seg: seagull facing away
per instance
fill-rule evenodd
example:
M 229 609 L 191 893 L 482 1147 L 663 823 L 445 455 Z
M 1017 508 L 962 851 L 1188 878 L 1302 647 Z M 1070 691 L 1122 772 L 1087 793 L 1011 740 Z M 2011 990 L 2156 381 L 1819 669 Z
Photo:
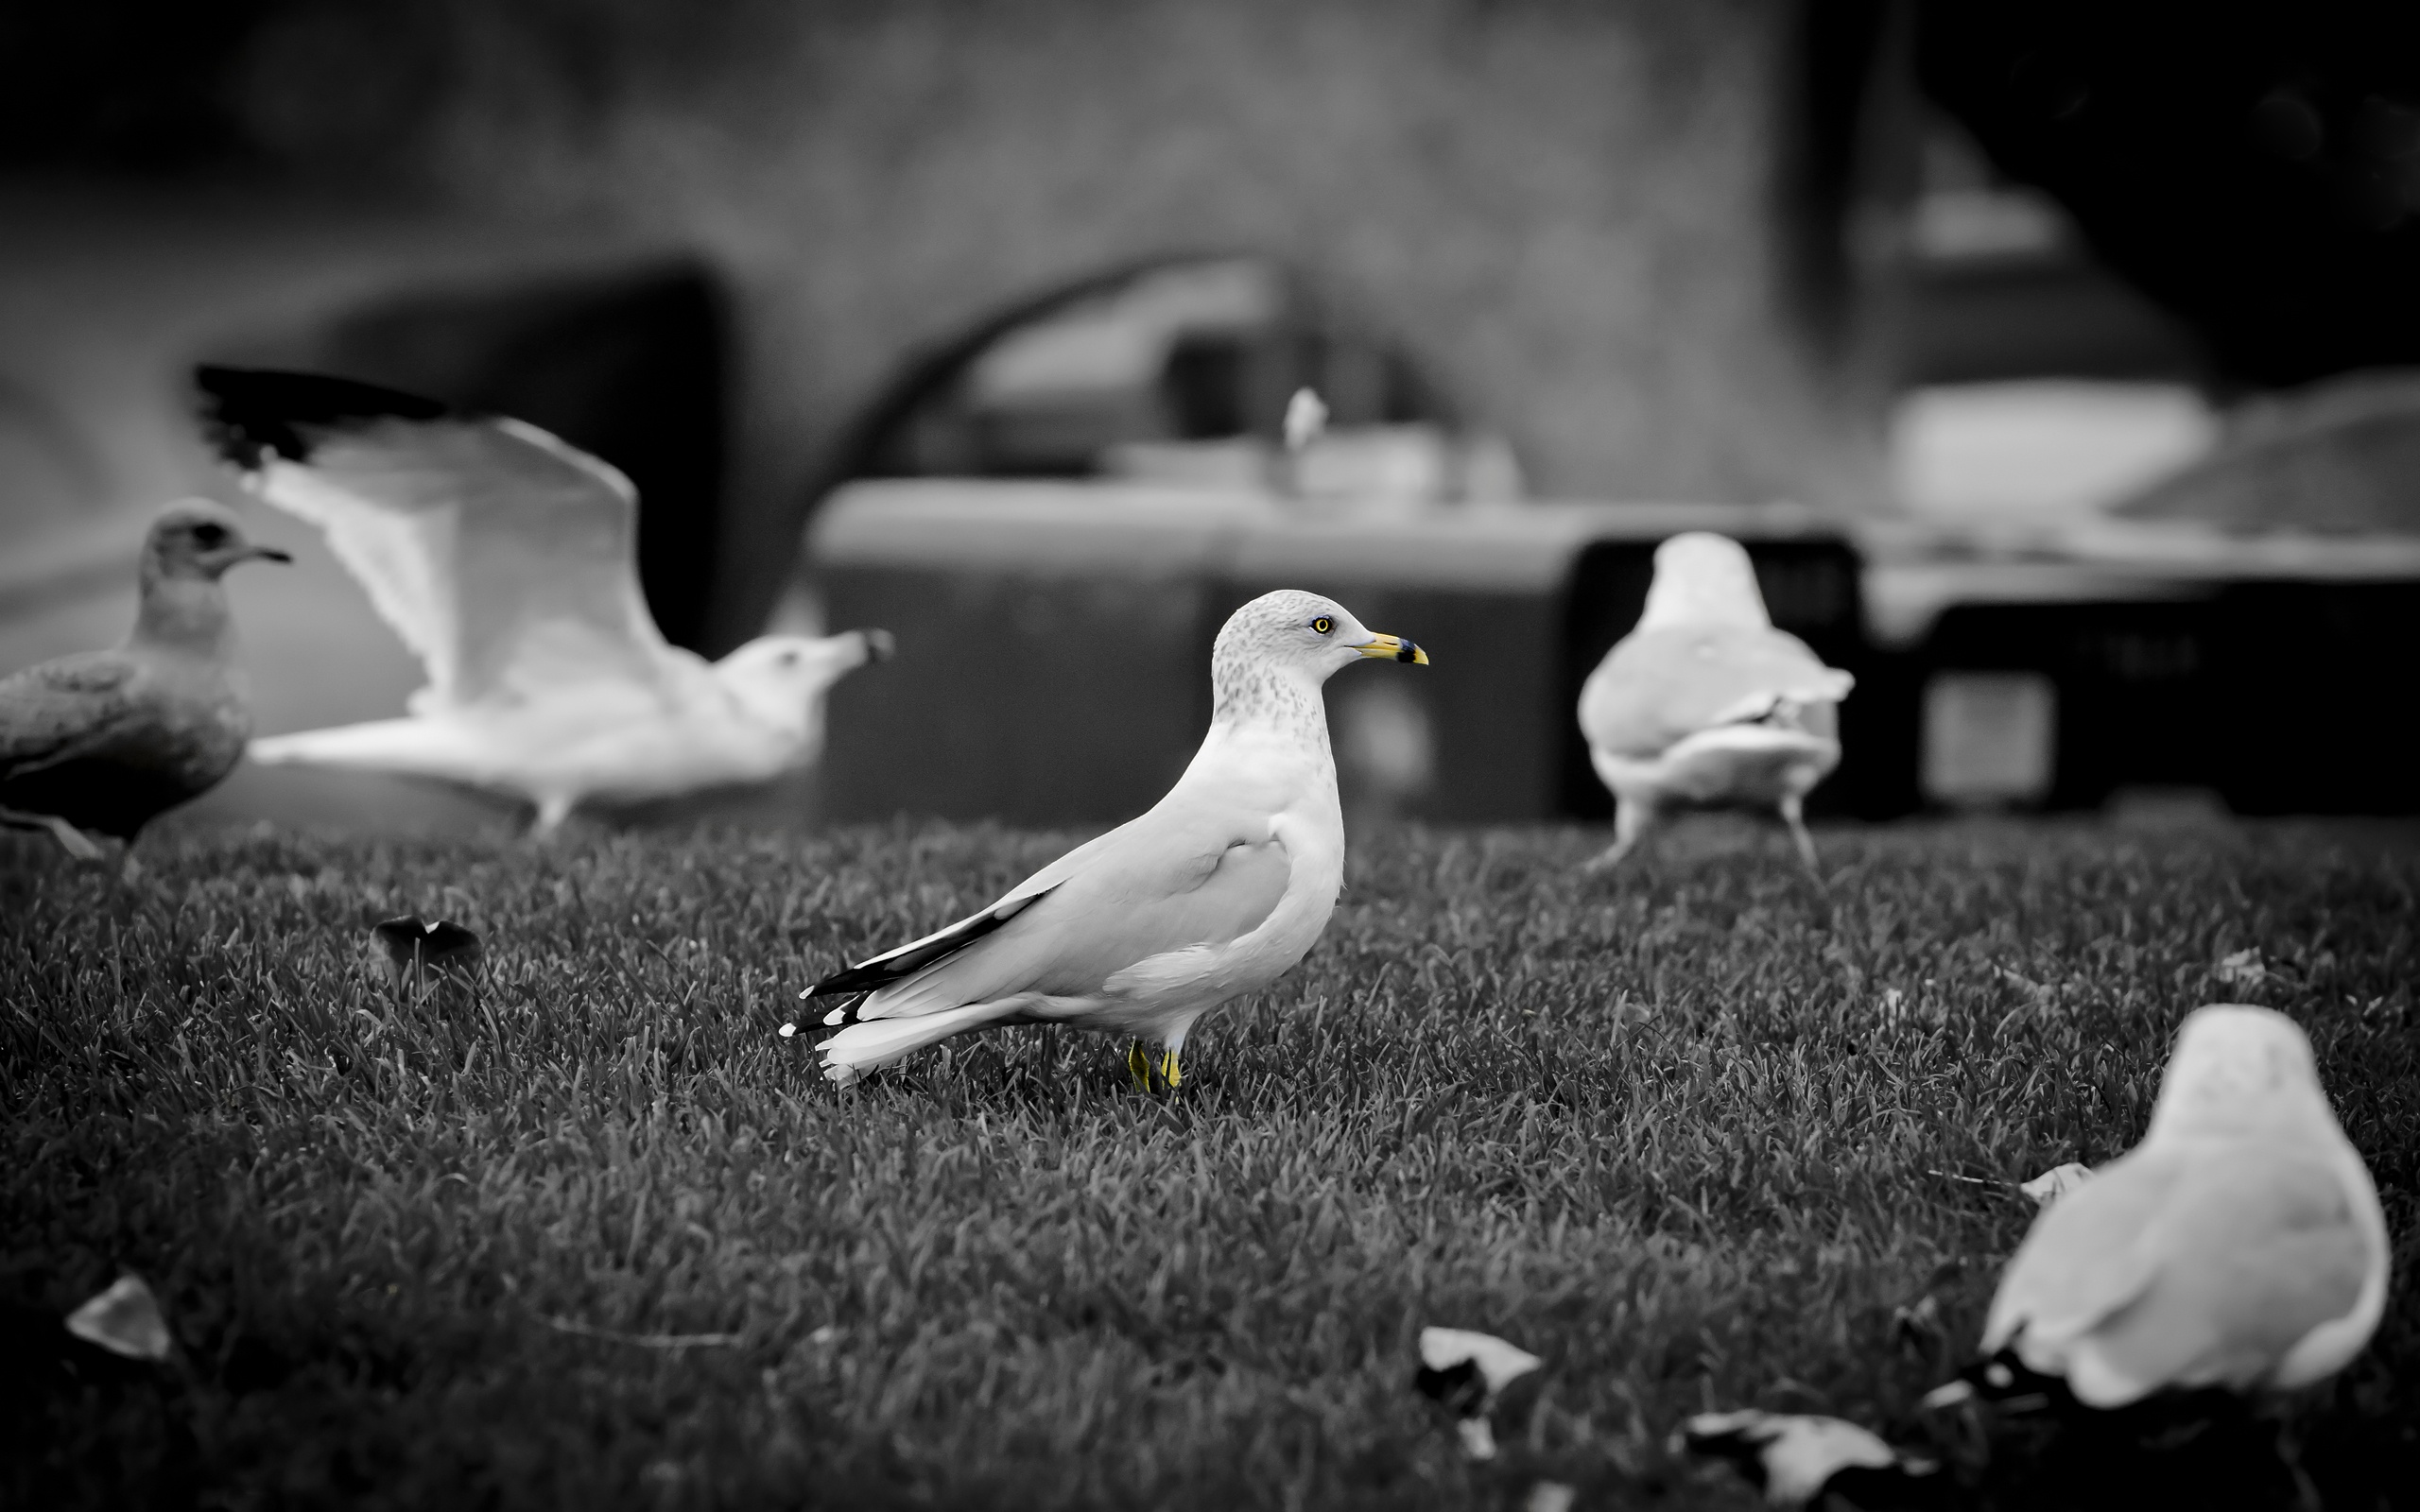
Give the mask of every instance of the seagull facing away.
M 240 677 L 229 662 L 234 632 L 220 577 L 232 566 L 250 559 L 289 561 L 287 553 L 250 541 L 233 512 L 206 499 L 172 504 L 151 525 L 141 556 L 139 610 L 132 633 L 115 649 L 60 657 L 0 679 L 0 824 L 48 831 L 74 856 L 92 861 L 104 853 L 87 831 L 130 843 L 157 814 L 199 796 L 221 781 L 242 757 L 252 719 Z
M 1668 808 L 1721 806 L 1777 808 L 1809 872 L 1816 871 L 1816 854 L 1803 819 L 1803 797 L 1838 765 L 1837 706 L 1855 684 L 1851 674 L 1825 666 L 1802 641 L 1772 627 L 1746 551 L 1728 537 L 1693 531 L 1670 538 L 1659 546 L 1641 620 L 1607 655 L 1583 684 L 1577 713 L 1596 771 L 1616 798 L 1616 842 L 1589 864 L 1591 869 L 1610 869 L 1625 857 Z
M 2319 1082 L 2308 1037 L 2290 1019 L 2263 1007 L 2221 1004 L 2196 1009 L 2182 1026 L 2143 1143 L 2043 1209 L 2003 1275 L 1986 1321 L 1977 1376 L 1985 1393 L 2031 1379 L 2060 1381 L 2083 1406 L 2115 1410 L 2165 1391 L 2291 1389 L 2333 1375 L 2367 1344 L 2383 1312 L 2391 1259 L 2377 1192 L 2361 1158 L 2342 1133 Z M 1927 1405 L 1951 1405 L 1978 1393 L 1962 1379 L 1931 1393 Z
M 614 468 L 516 419 L 461 414 L 431 401 L 352 381 L 310 375 L 203 367 L 197 373 L 212 440 L 264 499 L 314 524 L 426 671 L 427 684 L 409 698 L 409 716 L 264 738 L 251 744 L 254 760 L 409 774 L 505 793 L 536 806 L 535 834 L 550 834 L 581 801 L 634 802 L 769 780 L 814 761 L 823 746 L 823 694 L 840 676 L 889 652 L 888 633 L 863 629 L 823 639 L 780 634 L 752 640 L 714 663 L 666 643 L 648 611 L 634 566 L 637 500 L 630 482 Z
M 1054 1022 L 1138 1037 L 1128 1061 L 1139 1082 L 1150 1082 L 1142 1039 L 1165 1046 L 1156 1069 L 1171 1089 L 1181 1082 L 1180 1053 L 1193 1022 L 1224 1000 L 1263 988 L 1299 961 L 1322 932 L 1341 887 L 1344 837 L 1321 686 L 1331 674 L 1363 658 L 1427 664 L 1428 656 L 1411 642 L 1369 630 L 1335 602 L 1290 589 L 1263 595 L 1237 610 L 1217 636 L 1212 656 L 1213 720 L 1201 748 L 1171 790 L 1148 813 L 1068 852 L 971 917 L 824 979 L 801 996 L 868 995 L 823 1019 L 841 1032 L 818 1045 L 826 1076 L 841 1085 L 951 1036 L 1004 1023 Z

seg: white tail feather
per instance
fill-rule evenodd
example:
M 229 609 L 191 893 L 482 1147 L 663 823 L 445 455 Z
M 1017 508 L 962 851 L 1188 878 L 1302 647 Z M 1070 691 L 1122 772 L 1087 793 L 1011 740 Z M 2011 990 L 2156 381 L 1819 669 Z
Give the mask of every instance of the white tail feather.
M 977 1004 L 909 1018 L 862 1021 L 817 1045 L 826 1077 L 844 1086 L 853 1083 L 861 1074 L 899 1060 L 917 1050 L 959 1034 L 1008 1019 L 1019 1011 L 1020 1004 L 1012 1001 Z

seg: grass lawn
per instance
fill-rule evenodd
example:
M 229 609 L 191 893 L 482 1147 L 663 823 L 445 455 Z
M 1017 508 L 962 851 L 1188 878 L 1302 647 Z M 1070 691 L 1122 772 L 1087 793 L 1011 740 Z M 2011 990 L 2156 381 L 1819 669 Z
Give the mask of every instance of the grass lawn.
M 794 993 L 831 968 L 969 911 L 1073 837 L 906 826 L 785 839 L 588 833 L 544 850 L 259 835 L 160 837 L 130 887 L 20 847 L 0 877 L 0 1314 L 21 1367 L 0 1394 L 7 1506 L 1386 1506 L 1518 1504 L 1513 1469 L 1471 1469 L 1409 1382 L 1424 1323 L 1494 1331 L 1553 1360 L 1547 1394 L 1504 1464 L 1549 1467 L 1602 1505 L 1752 1506 L 1735 1476 L 1673 1461 L 1663 1443 L 1683 1416 L 1719 1404 L 1829 1412 L 1949 1452 L 1975 1505 L 2042 1504 L 2056 1436 L 2004 1429 L 1986 1466 L 1971 1420 L 1923 1415 L 1916 1399 L 1958 1366 L 2032 1209 L 2011 1185 L 2065 1160 L 2106 1161 L 2140 1137 L 2174 1023 L 2204 1001 L 2266 1002 L 2306 1025 L 2344 1125 L 2377 1177 L 2398 1257 L 2386 1319 L 2370 1351 L 2291 1413 L 2329 1507 L 2370 1507 L 2420 1481 L 2420 850 L 2406 833 L 2269 825 L 2130 833 L 2089 823 L 1839 829 L 1820 836 L 1834 881 L 1819 893 L 1773 835 L 1713 824 L 1611 883 L 1574 878 L 1603 834 L 1569 830 L 1392 833 L 1359 845 L 1326 937 L 1277 988 L 1202 1022 L 1175 1097 L 1131 1091 L 1117 1043 L 1023 1028 L 926 1054 L 845 1095 L 819 1079 Z M 487 935 L 488 985 L 468 1009 L 394 998 L 366 927 L 404 911 L 446 914 Z M 128 1267 L 152 1282 L 180 1344 L 167 1366 L 112 1370 L 43 1355 L 58 1317 Z M 1947 1337 L 1893 1332 L 1892 1312 L 1930 1290 Z M 2251 947 L 2269 976 L 2229 986 L 2216 964 Z

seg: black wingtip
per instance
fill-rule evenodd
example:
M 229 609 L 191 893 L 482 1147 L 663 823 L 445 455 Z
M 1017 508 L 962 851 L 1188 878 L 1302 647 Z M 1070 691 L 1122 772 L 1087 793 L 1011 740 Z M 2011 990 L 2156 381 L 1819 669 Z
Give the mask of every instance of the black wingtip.
M 270 455 L 301 463 L 309 459 L 319 433 L 386 417 L 429 421 L 456 412 L 439 401 L 355 380 L 318 374 L 203 365 L 194 369 L 202 426 L 207 440 L 223 459 L 246 471 L 256 471 Z

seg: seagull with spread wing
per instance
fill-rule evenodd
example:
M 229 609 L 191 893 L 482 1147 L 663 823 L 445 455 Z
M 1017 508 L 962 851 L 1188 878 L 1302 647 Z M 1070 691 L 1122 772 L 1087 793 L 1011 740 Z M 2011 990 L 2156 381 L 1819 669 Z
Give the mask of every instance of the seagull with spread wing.
M 1368 630 L 1335 602 L 1288 589 L 1263 595 L 1236 610 L 1215 639 L 1212 724 L 1199 751 L 1172 789 L 1151 810 L 1063 856 L 971 917 L 829 977 L 801 996 L 866 995 L 823 1020 L 841 1032 L 819 1044 L 826 1076 L 842 1085 L 946 1038 L 1004 1023 L 1056 1022 L 1135 1037 L 1129 1067 L 1147 1085 L 1154 1069 L 1171 1088 L 1181 1081 L 1180 1053 L 1193 1022 L 1223 1001 L 1266 986 L 1301 959 L 1322 932 L 1341 888 L 1344 835 L 1321 687 L 1332 673 L 1365 658 L 1426 664 L 1427 655 L 1409 641 Z M 1165 1047 L 1155 1065 L 1144 1056 L 1143 1040 Z
M 1803 799 L 1841 761 L 1836 708 L 1855 684 L 1850 673 L 1826 667 L 1801 640 L 1772 626 L 1745 549 L 1727 537 L 1692 531 L 1668 539 L 1656 549 L 1652 579 L 1640 620 L 1585 679 L 1577 715 L 1596 770 L 1616 800 L 1615 843 L 1590 863 L 1591 869 L 1608 869 L 1625 857 L 1667 810 L 1690 807 L 1766 807 L 1779 811 L 1809 872 L 1817 870 L 1815 850 L 1803 820 Z
M 247 559 L 291 560 L 285 552 L 250 541 L 233 512 L 206 499 L 171 505 L 151 525 L 141 556 L 139 606 L 134 629 L 118 648 L 57 658 L 0 679 L 0 825 L 47 831 L 72 854 L 90 861 L 105 854 L 92 833 L 130 843 L 150 818 L 214 787 L 240 760 L 252 725 L 250 705 L 231 658 L 233 631 L 220 576 Z
M 769 780 L 812 762 L 822 748 L 824 692 L 842 675 L 889 652 L 886 631 L 761 636 L 713 663 L 666 642 L 648 610 L 634 567 L 637 499 L 630 482 L 610 466 L 516 419 L 463 414 L 428 400 L 344 379 L 206 367 L 197 372 L 211 438 L 264 499 L 317 525 L 427 673 L 405 717 L 263 738 L 251 744 L 254 760 L 410 774 L 506 793 L 536 806 L 535 833 L 548 834 L 582 801 L 634 802 Z
M 2169 1390 L 2288 1390 L 2332 1376 L 2366 1345 L 2382 1317 L 2392 1255 L 2379 1197 L 2362 1159 L 2342 1131 L 2321 1086 L 2308 1036 L 2289 1018 L 2264 1007 L 2218 1004 L 2194 1010 L 2182 1026 L 2142 1143 L 2043 1208 L 2002 1276 L 1982 1333 L 1983 1363 L 1926 1399 L 1934 1407 L 2059 1383 L 2085 1408 L 2115 1409 Z

